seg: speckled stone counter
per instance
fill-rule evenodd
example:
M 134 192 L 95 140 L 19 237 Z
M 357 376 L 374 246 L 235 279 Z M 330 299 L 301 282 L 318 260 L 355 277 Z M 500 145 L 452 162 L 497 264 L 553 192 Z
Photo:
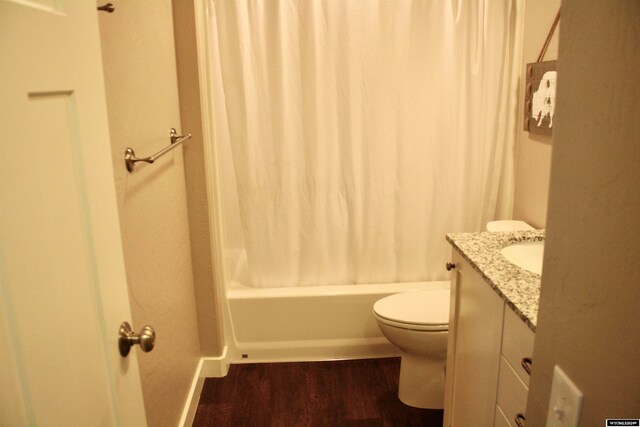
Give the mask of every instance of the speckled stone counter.
M 471 265 L 514 311 L 535 332 L 537 321 L 540 287 L 540 275 L 525 270 L 511 263 L 499 253 L 501 249 L 512 244 L 525 241 L 539 241 L 544 240 L 544 230 L 528 231 L 459 233 L 448 233 L 446 238 Z

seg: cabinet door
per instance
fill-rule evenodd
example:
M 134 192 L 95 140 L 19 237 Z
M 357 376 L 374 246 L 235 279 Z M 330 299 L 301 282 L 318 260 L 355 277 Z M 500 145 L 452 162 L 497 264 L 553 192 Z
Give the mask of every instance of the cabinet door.
M 477 425 L 493 425 L 495 410 L 504 308 L 504 303 L 496 293 L 472 267 L 454 250 L 453 259 L 456 267 L 452 276 L 452 301 L 450 317 L 449 342 L 447 369 L 447 380 L 445 424 L 453 427 Z

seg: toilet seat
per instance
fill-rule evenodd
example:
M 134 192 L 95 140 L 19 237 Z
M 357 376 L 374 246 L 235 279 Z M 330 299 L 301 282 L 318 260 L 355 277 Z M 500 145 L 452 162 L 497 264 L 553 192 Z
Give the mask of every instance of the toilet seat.
M 381 323 L 400 328 L 421 331 L 448 331 L 450 289 L 436 289 L 434 290 L 402 292 L 383 298 L 375 303 L 373 307 L 373 314 Z

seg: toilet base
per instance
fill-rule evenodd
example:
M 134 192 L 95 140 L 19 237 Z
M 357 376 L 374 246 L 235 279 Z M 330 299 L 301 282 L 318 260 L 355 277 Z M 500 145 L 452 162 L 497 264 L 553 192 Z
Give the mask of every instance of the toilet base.
M 405 404 L 413 407 L 429 409 L 442 409 L 444 405 L 445 365 L 445 359 L 436 359 L 408 353 L 402 353 L 398 397 Z

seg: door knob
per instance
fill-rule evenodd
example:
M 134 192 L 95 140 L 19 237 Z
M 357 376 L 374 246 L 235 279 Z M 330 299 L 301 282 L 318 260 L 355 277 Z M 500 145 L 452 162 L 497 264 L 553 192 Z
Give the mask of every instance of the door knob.
M 122 357 L 126 357 L 129 353 L 132 346 L 137 344 L 140 345 L 142 351 L 146 352 L 150 352 L 154 347 L 155 340 L 156 336 L 155 332 L 151 326 L 147 325 L 142 328 L 139 334 L 136 334 L 132 329 L 129 323 L 125 321 L 120 325 L 118 342 L 119 346 L 119 350 Z

